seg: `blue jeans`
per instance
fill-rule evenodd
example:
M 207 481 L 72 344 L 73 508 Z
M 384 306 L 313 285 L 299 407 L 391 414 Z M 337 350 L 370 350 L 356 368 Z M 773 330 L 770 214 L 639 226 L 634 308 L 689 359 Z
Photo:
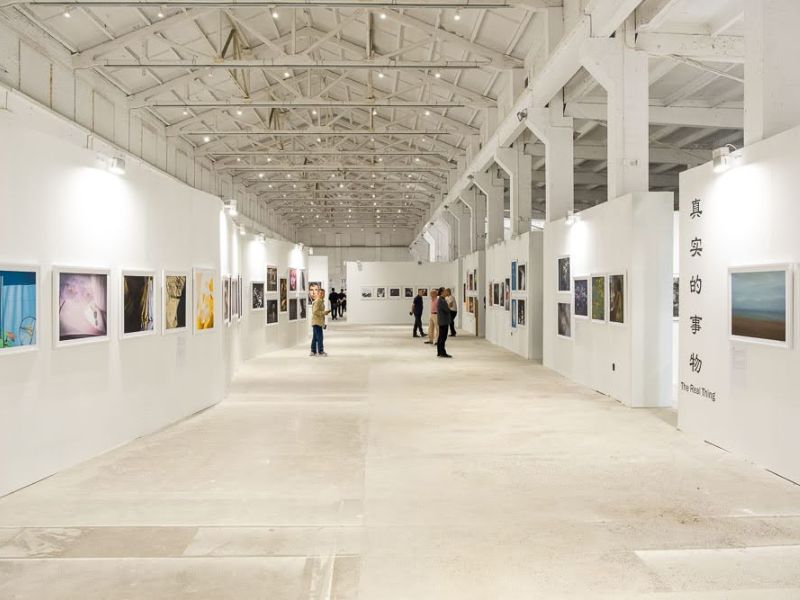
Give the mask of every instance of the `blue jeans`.
M 320 353 L 324 352 L 323 341 L 323 330 L 322 326 L 316 325 L 312 325 L 312 332 L 311 353 Z

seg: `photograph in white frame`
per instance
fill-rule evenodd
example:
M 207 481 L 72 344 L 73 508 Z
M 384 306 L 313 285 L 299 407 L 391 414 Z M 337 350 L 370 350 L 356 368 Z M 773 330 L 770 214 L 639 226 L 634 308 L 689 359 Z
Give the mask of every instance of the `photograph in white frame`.
M 786 348 L 791 348 L 793 327 L 793 305 L 794 279 L 792 266 L 787 264 L 777 264 L 728 268 L 728 330 L 731 340 L 735 341 Z
M 607 275 L 607 288 L 606 292 L 607 306 L 607 320 L 610 325 L 625 325 L 627 318 L 627 275 L 619 273 Z
M 590 281 L 588 277 L 575 277 L 572 282 L 573 290 L 573 319 L 588 319 L 590 307 Z
M 362 300 L 370 300 L 374 298 L 374 288 L 365 286 L 361 286 L 360 295 Z
M 606 275 L 591 275 L 590 282 L 590 312 L 591 320 L 595 322 L 606 322 L 607 318 L 606 297 Z
M 571 292 L 571 285 L 572 281 L 571 270 L 571 261 L 570 256 L 561 256 L 557 258 L 557 290 L 560 292 Z
M 111 277 L 110 270 L 106 269 L 62 267 L 53 267 L 53 338 L 55 348 L 94 343 L 105 342 L 110 339 L 111 313 L 109 309 Z
M 0 265 L 0 356 L 8 354 L 37 350 L 39 346 L 39 334 L 42 283 L 39 267 L 20 265 Z
M 191 285 L 191 273 L 182 271 L 172 271 L 164 270 L 162 278 L 162 295 L 161 299 L 162 311 L 161 323 L 162 327 L 162 333 L 169 334 L 186 332 L 189 328 L 190 318 L 189 314 L 191 303 L 190 289 Z
M 120 338 L 125 339 L 155 335 L 157 331 L 157 307 L 159 303 L 157 296 L 157 276 L 155 271 L 139 270 L 122 270 L 120 279 L 119 326 Z
M 572 303 L 568 302 L 557 302 L 557 333 L 558 337 L 572 340 Z
M 255 312 L 264 311 L 266 307 L 266 286 L 264 281 L 252 281 L 250 288 L 251 293 L 250 298 L 251 310 Z
M 216 321 L 216 273 L 214 269 L 194 268 L 193 273 L 192 298 L 193 310 L 193 332 L 197 334 L 209 333 L 215 329 Z

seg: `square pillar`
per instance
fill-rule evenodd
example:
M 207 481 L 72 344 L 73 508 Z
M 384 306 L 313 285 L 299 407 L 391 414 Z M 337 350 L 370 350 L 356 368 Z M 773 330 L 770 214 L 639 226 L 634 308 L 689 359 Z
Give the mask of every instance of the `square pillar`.
M 563 117 L 563 102 L 552 102 L 550 108 L 535 109 L 529 108 L 525 125 L 541 140 L 545 147 L 546 197 L 546 221 L 550 222 L 566 217 L 570 211 L 574 209 L 574 157 L 573 126 L 572 119 Z
M 493 169 L 488 172 L 475 174 L 473 178 L 474 184 L 483 192 L 486 197 L 486 214 L 487 228 L 486 247 L 496 244 L 504 240 L 504 184 L 502 180 L 494 176 Z
M 512 237 L 531 231 L 532 203 L 532 157 L 524 154 L 522 142 L 510 148 L 499 148 L 495 155 L 495 160 L 500 167 L 510 175 L 510 210 L 511 232 Z
M 486 200 L 479 195 L 477 188 L 473 186 L 469 189 L 464 191 L 460 194 L 460 199 L 469 210 L 470 214 L 470 230 L 471 252 L 485 249 L 486 205 Z

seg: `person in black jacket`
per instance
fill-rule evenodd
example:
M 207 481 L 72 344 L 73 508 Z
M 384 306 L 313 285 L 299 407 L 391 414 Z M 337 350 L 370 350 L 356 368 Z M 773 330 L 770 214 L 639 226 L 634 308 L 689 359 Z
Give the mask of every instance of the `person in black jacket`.
M 445 345 L 448 335 L 448 331 L 451 321 L 451 313 L 446 300 L 448 292 L 445 288 L 438 288 L 437 313 L 438 325 L 439 333 L 437 343 L 437 356 L 444 358 L 453 358 L 446 351 Z
M 331 315 L 332 320 L 336 320 L 337 318 L 339 295 L 335 290 L 335 288 L 331 288 L 331 292 L 330 292 L 328 297 L 330 305 Z
M 422 293 L 423 290 L 419 289 L 418 294 L 413 300 L 412 305 L 412 310 L 410 314 L 414 316 L 414 322 L 413 337 L 423 337 L 426 335 L 423 329 L 421 317 L 423 313 L 423 303 L 424 301 Z

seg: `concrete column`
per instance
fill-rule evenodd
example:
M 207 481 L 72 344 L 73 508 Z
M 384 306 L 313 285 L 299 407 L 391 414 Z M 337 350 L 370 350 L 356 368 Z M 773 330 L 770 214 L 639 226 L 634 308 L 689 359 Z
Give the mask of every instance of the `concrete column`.
M 631 32 L 619 32 L 616 38 L 593 38 L 586 41 L 581 51 L 581 63 L 607 92 L 608 178 L 608 198 L 613 199 L 629 193 L 649 191 L 649 87 L 647 54 L 633 50 L 631 45 L 626 44 L 626 36 Z
M 495 155 L 496 163 L 510 175 L 510 209 L 511 235 L 515 236 L 531 231 L 532 201 L 532 157 L 524 154 L 522 142 L 518 142 L 513 148 L 499 148 Z
M 488 172 L 475 174 L 473 180 L 474 184 L 483 192 L 486 197 L 486 208 L 487 236 L 485 242 L 485 247 L 487 248 L 504 240 L 504 185 L 503 181 L 495 176 L 494 166 Z
M 460 194 L 460 199 L 470 211 L 470 232 L 471 252 L 485 249 L 485 239 L 486 203 L 485 199 L 478 194 L 479 190 L 474 186 Z
M 553 102 L 550 108 L 528 109 L 527 126 L 542 142 L 545 146 L 546 196 L 546 222 L 565 218 L 574 207 L 574 159 L 573 126 L 572 119 L 563 117 L 563 102 Z
M 458 255 L 457 247 L 458 243 L 459 224 L 454 215 L 449 211 L 444 211 L 442 214 L 442 221 L 447 233 L 447 261 L 451 261 L 456 259 Z
M 800 3 L 796 0 L 748 0 L 744 5 L 744 21 L 746 48 L 745 63 L 744 142 L 748 145 L 787 130 L 800 124 L 800 70 L 795 62 L 800 55 Z
M 453 205 L 448 205 L 447 209 L 456 220 L 456 253 L 454 258 L 460 258 L 472 253 L 471 224 L 471 212 L 467 206 L 461 202 L 458 202 Z

